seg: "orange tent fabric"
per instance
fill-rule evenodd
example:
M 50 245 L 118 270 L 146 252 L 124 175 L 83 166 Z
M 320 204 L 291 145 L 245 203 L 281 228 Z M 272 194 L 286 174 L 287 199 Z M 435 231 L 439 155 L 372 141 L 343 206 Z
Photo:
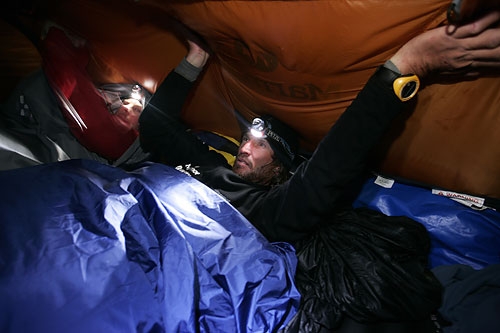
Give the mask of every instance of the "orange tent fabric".
M 186 105 L 183 118 L 193 127 L 213 131 L 234 137 L 239 137 L 239 128 L 234 109 L 249 119 L 257 114 L 270 113 L 285 121 L 302 135 L 302 149 L 312 151 L 317 143 L 355 97 L 373 71 L 407 41 L 419 33 L 446 23 L 446 12 L 451 0 L 374 0 L 356 1 L 340 0 L 294 1 L 196 1 L 175 0 L 101 1 L 71 0 L 49 2 L 46 6 L 52 19 L 87 39 L 92 47 L 93 63 L 88 69 L 96 82 L 139 82 L 152 91 L 185 54 L 185 44 L 176 35 L 174 22 L 179 21 L 204 37 L 213 52 L 213 56 L 192 98 Z M 467 82 L 440 82 L 424 86 L 413 109 L 378 147 L 374 157 L 376 170 L 389 175 L 432 186 L 470 194 L 500 198 L 500 126 L 500 81 L 498 75 Z

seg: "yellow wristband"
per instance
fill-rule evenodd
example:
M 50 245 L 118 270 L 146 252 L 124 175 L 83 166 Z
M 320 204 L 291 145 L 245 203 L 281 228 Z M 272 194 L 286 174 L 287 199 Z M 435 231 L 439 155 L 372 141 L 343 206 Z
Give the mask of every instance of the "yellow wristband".
M 397 78 L 393 82 L 393 88 L 396 95 L 401 101 L 407 101 L 414 97 L 417 93 L 419 89 L 420 85 L 420 81 L 417 75 L 411 74 L 407 75 L 403 75 Z

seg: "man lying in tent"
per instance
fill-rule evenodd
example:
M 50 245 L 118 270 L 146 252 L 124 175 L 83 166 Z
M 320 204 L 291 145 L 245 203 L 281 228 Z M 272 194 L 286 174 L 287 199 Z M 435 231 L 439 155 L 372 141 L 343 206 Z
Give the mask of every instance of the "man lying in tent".
M 303 304 L 316 297 L 318 292 L 310 281 L 316 281 L 318 285 L 330 285 L 331 276 L 324 276 L 304 266 L 316 267 L 318 263 L 340 275 L 347 257 L 361 265 L 351 264 L 352 285 L 334 285 L 334 292 L 319 291 L 333 307 L 327 309 L 322 299 L 316 300 L 329 315 L 316 318 L 331 318 L 319 325 L 332 328 L 338 325 L 338 317 L 331 315 L 340 309 L 358 320 L 411 320 L 422 319 L 437 308 L 440 302 L 440 285 L 426 268 L 426 259 L 429 243 L 425 228 L 410 219 L 390 219 L 373 212 L 345 210 L 339 202 L 348 186 L 363 174 L 370 151 L 389 127 L 393 119 L 406 109 L 419 90 L 420 81 L 432 74 L 459 73 L 465 78 L 476 74 L 484 67 L 500 67 L 500 12 L 492 12 L 473 23 L 455 28 L 442 27 L 431 30 L 411 40 L 373 74 L 355 100 L 329 131 L 310 158 L 290 173 L 297 151 L 297 136 L 284 122 L 269 116 L 260 116 L 254 119 L 242 137 L 234 165 L 229 165 L 226 158 L 193 135 L 180 120 L 182 106 L 198 76 L 210 55 L 195 42 L 189 41 L 189 54 L 160 86 L 140 116 L 140 138 L 143 149 L 151 153 L 154 160 L 169 164 L 201 181 L 222 195 L 271 241 L 285 241 L 293 243 L 297 248 L 299 260 L 298 278 L 302 278 Z M 359 239 L 369 237 L 360 242 L 359 254 L 368 249 L 374 253 L 357 255 L 354 243 L 348 241 L 341 247 L 339 240 L 323 239 L 322 235 L 335 235 L 343 232 Z M 323 260 L 318 252 L 320 242 L 323 250 L 341 251 L 340 259 L 333 255 Z M 292 323 L 288 329 L 305 331 L 304 323 Z M 373 268 L 370 272 L 362 271 L 367 265 Z M 361 276 L 366 280 L 362 283 L 354 282 Z M 377 259 L 375 253 L 385 256 L 384 260 Z M 404 296 L 394 297 L 398 289 Z M 377 289 L 373 298 L 366 295 Z M 347 225 L 353 229 L 341 230 Z
M 500 28 L 491 26 L 498 21 L 499 13 L 494 12 L 475 23 L 460 27 L 448 34 L 449 27 L 441 27 L 427 32 L 408 42 L 388 61 L 375 72 L 357 98 L 330 130 L 307 162 L 300 166 L 290 178 L 282 176 L 289 171 L 297 151 L 297 136 L 283 122 L 271 117 L 260 117 L 253 120 L 248 132 L 243 134 L 236 161 L 233 166 L 228 165 L 225 159 L 191 134 L 186 129 L 179 121 L 183 104 L 198 74 L 208 59 L 208 53 L 191 41 L 188 56 L 164 81 L 140 116 L 140 134 L 142 147 L 155 155 L 155 159 L 173 165 L 184 165 L 183 170 L 219 192 L 247 217 L 268 239 L 293 242 L 305 236 L 329 214 L 348 183 L 357 178 L 363 169 L 370 151 L 388 127 L 395 116 L 404 111 L 419 89 L 420 80 L 431 74 L 461 70 L 466 70 L 463 77 L 469 77 L 483 65 L 499 66 L 500 61 L 499 38 Z

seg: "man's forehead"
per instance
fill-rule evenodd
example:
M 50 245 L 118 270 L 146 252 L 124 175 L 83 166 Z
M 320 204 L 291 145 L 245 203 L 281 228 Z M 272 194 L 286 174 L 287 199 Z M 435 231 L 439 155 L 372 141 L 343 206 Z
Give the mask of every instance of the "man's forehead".
M 260 142 L 264 142 L 271 147 L 267 138 L 259 138 L 252 135 L 250 131 L 246 131 L 243 135 L 242 138 L 249 138 L 253 140 L 253 141 Z

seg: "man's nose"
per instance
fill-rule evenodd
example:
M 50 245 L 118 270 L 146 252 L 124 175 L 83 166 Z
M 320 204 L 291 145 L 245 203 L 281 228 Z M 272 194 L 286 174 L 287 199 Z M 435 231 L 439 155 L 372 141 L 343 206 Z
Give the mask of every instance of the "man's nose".
M 246 141 L 240 145 L 240 152 L 248 154 L 250 153 L 252 144 L 250 139 L 249 141 Z

